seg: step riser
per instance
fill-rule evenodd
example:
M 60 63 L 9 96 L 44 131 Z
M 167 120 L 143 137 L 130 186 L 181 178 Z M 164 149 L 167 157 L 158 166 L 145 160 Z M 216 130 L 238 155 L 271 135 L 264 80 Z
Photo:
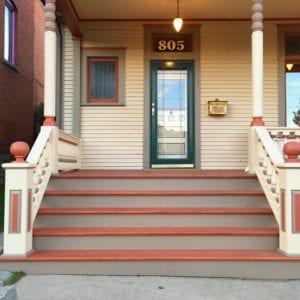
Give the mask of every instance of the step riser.
M 267 208 L 268 204 L 265 196 L 257 196 L 245 195 L 231 196 L 225 195 L 227 196 L 54 196 L 56 197 L 46 196 L 43 200 L 42 207 L 46 208 L 55 207 L 131 207 L 230 207 Z
M 226 179 L 222 178 L 206 179 L 166 179 L 162 178 L 146 179 L 92 179 L 57 179 L 53 178 L 50 182 L 47 189 L 50 190 L 124 190 L 197 190 L 201 189 L 210 190 L 229 190 L 233 188 L 237 190 L 241 190 L 245 189 L 250 190 L 261 190 L 260 186 L 257 179 L 248 178 L 240 179 Z
M 154 227 L 160 227 L 167 226 L 165 227 L 180 226 L 184 227 L 193 226 L 218 227 L 224 226 L 229 227 L 237 226 L 240 227 L 254 226 L 259 227 L 272 227 L 277 226 L 273 215 L 238 215 L 234 214 L 224 215 L 166 215 L 160 214 L 162 215 L 39 215 L 35 223 L 35 227 L 97 227 L 101 226 L 108 227 L 128 227 Z
M 243 250 L 276 250 L 278 247 L 278 240 L 277 236 L 104 236 L 88 236 L 72 237 L 68 236 L 60 237 L 40 237 L 36 236 L 34 239 L 34 249 L 39 250 L 115 250 L 124 249 L 125 244 L 127 250 L 134 249 L 203 249 L 216 249 Z
M 236 261 L 234 262 L 228 261 L 166 261 L 162 262 L 158 261 L 136 262 L 119 261 L 115 262 L 99 262 L 95 261 L 85 262 L 59 262 L 53 261 L 51 262 L 40 262 L 26 263 L 22 262 L 12 263 L 0 263 L 0 269 L 5 270 L 22 270 L 29 274 L 55 274 L 110 275 L 123 275 L 134 276 L 138 275 L 161 276 L 179 276 L 237 278 L 262 279 L 277 279 L 281 280 L 290 279 L 300 279 L 300 271 L 299 264 L 292 262 L 281 262 L 249 261 Z

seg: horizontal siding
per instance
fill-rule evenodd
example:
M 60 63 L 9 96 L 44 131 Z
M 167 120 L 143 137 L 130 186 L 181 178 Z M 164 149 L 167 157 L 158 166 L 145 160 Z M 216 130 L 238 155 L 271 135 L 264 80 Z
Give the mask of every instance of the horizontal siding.
M 247 166 L 248 128 L 252 115 L 251 82 L 251 30 L 248 23 L 206 23 L 201 26 L 200 51 L 200 98 L 201 106 L 200 121 L 201 165 L 203 169 L 242 169 Z M 277 125 L 278 119 L 278 82 L 277 59 L 277 36 L 275 24 L 266 24 L 265 29 L 265 53 L 264 82 L 265 86 L 264 95 L 264 118 L 267 125 Z M 207 116 L 207 101 L 216 99 L 229 101 L 229 110 L 227 115 L 223 117 Z
M 64 40 L 63 59 L 64 61 L 63 80 L 63 130 L 71 134 L 73 130 L 73 101 L 74 97 L 73 88 L 74 66 L 74 48 L 73 44 L 72 35 L 66 26 L 64 28 Z
M 83 168 L 96 169 L 139 169 L 143 168 L 143 130 L 144 118 L 143 114 L 144 88 L 144 61 L 143 38 L 143 25 L 111 24 L 95 24 L 84 24 L 82 28 L 84 39 L 82 45 L 88 47 L 126 47 L 125 58 L 126 63 L 125 70 L 126 74 L 125 84 L 126 88 L 125 93 L 125 106 L 106 107 L 96 106 L 85 106 L 81 108 L 81 119 L 82 157 L 82 164 Z

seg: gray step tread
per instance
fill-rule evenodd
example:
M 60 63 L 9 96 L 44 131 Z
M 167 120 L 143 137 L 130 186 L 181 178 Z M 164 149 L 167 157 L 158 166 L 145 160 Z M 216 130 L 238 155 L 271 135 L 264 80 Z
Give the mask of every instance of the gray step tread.
M 160 261 L 180 260 L 187 261 L 191 260 L 196 261 L 247 261 L 300 261 L 300 257 L 285 257 L 276 251 L 268 250 L 155 250 L 149 249 L 151 250 L 40 250 L 36 251 L 27 257 L 0 257 L 0 262 L 29 261 L 103 261 L 155 261 L 162 260 Z
M 33 232 L 34 236 L 139 236 L 147 236 L 190 235 L 222 235 L 235 236 L 239 235 L 254 236 L 278 236 L 278 228 L 272 227 L 75 227 L 71 228 L 67 227 L 59 228 L 46 227 L 44 228 L 35 228 Z
M 259 214 L 268 215 L 272 214 L 272 210 L 268 208 L 206 208 L 193 208 L 182 207 L 178 208 L 170 207 L 145 207 L 147 208 L 139 207 L 130 208 L 114 207 L 85 207 L 87 208 L 82 207 L 80 208 L 69 207 L 65 208 L 41 208 L 38 213 L 40 215 L 89 215 L 106 214 L 110 215 L 127 214 L 137 215 L 144 214 L 204 214 L 246 214 L 255 215 Z
M 45 196 L 117 196 L 115 195 L 122 196 L 168 196 L 198 196 L 205 195 L 209 196 L 209 195 L 213 196 L 218 195 L 222 196 L 223 195 L 228 195 L 235 196 L 248 195 L 259 196 L 264 195 L 263 191 L 257 190 L 171 190 L 173 191 L 165 190 L 147 190 L 149 191 L 141 190 L 81 190 L 49 190 L 51 191 L 46 191 Z

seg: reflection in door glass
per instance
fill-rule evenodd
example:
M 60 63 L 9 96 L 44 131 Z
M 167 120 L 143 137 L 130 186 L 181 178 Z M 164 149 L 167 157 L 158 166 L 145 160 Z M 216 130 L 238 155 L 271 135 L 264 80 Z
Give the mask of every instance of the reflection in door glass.
M 300 69 L 299 72 L 287 72 L 286 75 L 286 119 L 287 127 L 296 127 L 300 126 Z M 295 68 L 296 70 L 296 65 Z
M 181 159 L 187 158 L 188 154 L 187 148 L 188 146 L 187 123 L 187 77 L 188 73 L 187 70 L 158 70 L 157 77 L 157 118 L 158 122 L 157 127 L 157 141 L 158 139 L 157 148 L 158 158 L 163 159 Z

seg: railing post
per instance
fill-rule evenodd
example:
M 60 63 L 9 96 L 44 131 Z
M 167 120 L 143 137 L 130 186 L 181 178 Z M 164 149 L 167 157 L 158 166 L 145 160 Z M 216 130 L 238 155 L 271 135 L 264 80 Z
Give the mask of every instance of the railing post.
M 59 172 L 58 161 L 59 157 L 58 156 L 58 146 L 59 140 L 58 142 L 59 136 L 59 131 L 58 127 L 54 126 L 53 127 L 52 133 L 50 141 L 51 145 L 50 158 L 50 163 L 52 168 L 52 172 L 53 174 L 57 174 Z
M 4 233 L 4 255 L 23 256 L 27 256 L 32 250 L 32 210 L 33 180 L 33 171 L 35 166 L 25 162 L 24 158 L 29 152 L 29 146 L 23 142 L 16 142 L 11 145 L 10 152 L 14 155 L 16 160 L 14 162 L 3 164 L 3 168 L 6 168 L 5 183 L 5 210 Z
M 282 166 L 278 166 L 279 170 L 280 196 L 280 240 L 279 251 L 288 256 L 300 256 L 300 161 L 296 159 L 300 154 L 300 143 L 296 142 L 290 142 L 284 145 L 283 151 L 287 157 L 286 163 Z
M 257 142 L 256 126 L 250 126 L 248 136 L 248 172 L 251 174 L 255 174 L 255 167 L 257 164 L 258 157 L 257 156 L 257 146 L 258 140 Z

